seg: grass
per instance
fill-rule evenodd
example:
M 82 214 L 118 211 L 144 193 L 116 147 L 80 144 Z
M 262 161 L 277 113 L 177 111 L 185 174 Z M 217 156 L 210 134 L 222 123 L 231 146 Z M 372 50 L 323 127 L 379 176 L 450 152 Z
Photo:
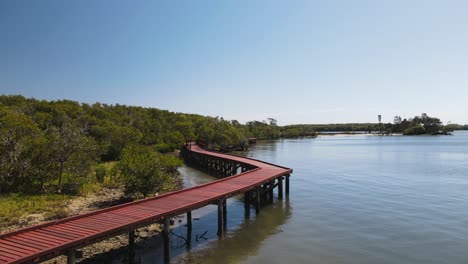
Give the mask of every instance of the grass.
M 77 194 L 85 196 L 92 194 L 97 193 L 103 188 L 116 188 L 121 187 L 122 183 L 115 165 L 118 163 L 113 161 L 114 162 L 107 162 L 96 164 L 93 168 L 91 172 L 87 177 L 73 180 L 65 179 L 66 182 L 73 182 L 77 183 Z
M 16 193 L 0 195 L 0 228 L 16 224 L 23 225 L 22 217 L 32 214 L 43 214 L 46 220 L 58 219 L 63 218 L 68 216 L 68 211 L 66 206 L 69 201 L 74 198 L 81 195 L 86 196 L 94 193 L 98 193 L 102 188 L 118 188 L 122 187 L 122 179 L 116 168 L 117 162 L 107 162 L 96 164 L 89 175 L 85 178 L 79 179 L 68 179 L 65 174 L 64 183 L 75 183 L 78 185 L 76 192 L 69 192 L 75 195 L 53 194 L 31 195 Z
M 117 162 L 113 161 L 109 162 L 107 162 L 101 163 L 96 166 L 94 176 L 95 174 L 95 180 L 100 183 L 102 187 L 113 188 L 121 187 L 122 185 L 122 180 L 117 170 Z M 99 178 L 98 174 L 100 174 Z
M 64 208 L 68 201 L 73 198 L 72 196 L 55 194 L 42 195 L 7 194 L 9 195 L 0 196 L 0 226 L 4 226 L 17 223 L 22 216 L 37 213 L 44 213 L 46 219 L 56 219 L 67 215 L 67 214 Z

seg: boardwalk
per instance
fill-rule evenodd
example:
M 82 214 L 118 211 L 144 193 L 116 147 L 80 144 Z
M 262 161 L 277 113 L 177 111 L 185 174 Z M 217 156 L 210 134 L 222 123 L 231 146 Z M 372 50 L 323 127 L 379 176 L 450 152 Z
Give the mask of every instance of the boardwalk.
M 209 204 L 218 204 L 218 222 L 219 232 L 222 232 L 221 225 L 225 224 L 225 199 L 243 193 L 245 193 L 246 209 L 253 200 L 258 211 L 263 196 L 273 192 L 273 187 L 278 187 L 278 195 L 282 198 L 283 188 L 283 178 L 286 178 L 286 193 L 289 189 L 289 176 L 292 170 L 262 161 L 207 151 L 196 145 L 192 145 L 185 153 L 195 160 L 211 160 L 210 164 L 217 164 L 218 170 L 225 172 L 226 168 L 230 168 L 229 175 L 234 174 L 240 169 L 242 173 L 220 179 L 210 183 L 169 193 L 151 198 L 108 208 L 85 214 L 22 229 L 0 235 L 0 263 L 23 263 L 38 262 L 49 259 L 62 254 L 68 254 L 68 263 L 75 263 L 75 250 L 85 246 L 116 235 L 128 232 L 130 249 L 134 242 L 134 229 L 160 221 L 164 221 L 165 231 L 165 261 L 169 261 L 170 256 L 168 242 L 169 218 L 187 212 L 189 229 L 191 226 L 191 211 Z

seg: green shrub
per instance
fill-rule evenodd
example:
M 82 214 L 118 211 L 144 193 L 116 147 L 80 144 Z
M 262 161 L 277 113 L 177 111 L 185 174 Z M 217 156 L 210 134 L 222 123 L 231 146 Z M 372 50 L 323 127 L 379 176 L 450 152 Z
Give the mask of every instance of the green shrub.
M 403 133 L 405 135 L 421 135 L 426 134 L 426 130 L 425 129 L 422 125 L 418 124 L 419 125 L 416 125 L 404 130 Z
M 97 182 L 102 183 L 104 182 L 105 178 L 108 173 L 107 168 L 101 164 L 100 164 L 96 167 L 95 171 L 95 175 Z
M 117 166 L 123 177 L 126 193 L 130 193 L 141 194 L 145 197 L 152 192 L 159 192 L 164 189 L 164 185 L 168 184 L 171 180 L 167 173 L 162 170 L 161 161 L 161 154 L 158 153 L 150 148 L 139 145 L 132 145 L 127 147 L 123 150 L 121 159 L 118 163 Z
M 157 151 L 161 153 L 166 153 L 174 151 L 175 148 L 174 145 L 169 144 L 165 143 L 159 143 L 161 144 L 157 144 L 154 146 Z

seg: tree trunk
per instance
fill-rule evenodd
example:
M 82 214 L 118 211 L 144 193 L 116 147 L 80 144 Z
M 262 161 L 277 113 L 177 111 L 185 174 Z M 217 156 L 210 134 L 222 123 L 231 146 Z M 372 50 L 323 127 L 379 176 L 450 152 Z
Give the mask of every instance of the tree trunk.
M 60 165 L 59 176 L 59 182 L 58 184 L 61 192 L 62 177 L 63 173 L 64 162 L 62 161 L 60 161 Z

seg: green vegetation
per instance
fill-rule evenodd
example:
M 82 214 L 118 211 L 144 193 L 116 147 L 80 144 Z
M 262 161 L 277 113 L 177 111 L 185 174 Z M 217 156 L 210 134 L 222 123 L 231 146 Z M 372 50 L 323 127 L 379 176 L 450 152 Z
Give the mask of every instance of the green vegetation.
M 101 185 L 114 185 L 125 184 L 123 175 L 119 177 L 119 171 L 102 164 L 111 164 L 120 160 L 125 149 L 129 146 L 151 146 L 150 150 L 158 161 L 159 166 L 158 170 L 168 174 L 173 173 L 181 163 L 173 157 L 166 158 L 155 152 L 168 153 L 180 148 L 187 139 L 202 138 L 211 148 L 223 150 L 231 146 L 246 146 L 249 133 L 245 128 L 220 118 L 178 113 L 151 108 L 98 104 L 89 105 L 66 100 L 56 101 L 41 101 L 20 96 L 0 96 L 0 194 L 13 193 L 35 194 L 46 193 L 68 193 L 72 194 L 92 192 Z M 172 185 L 172 180 L 167 180 L 167 184 L 156 180 L 155 185 Z
M 24 213 L 25 214 L 44 213 L 46 219 L 50 220 L 64 217 L 68 215 L 67 211 L 64 209 L 65 205 L 69 200 L 71 196 L 63 195 L 30 195 L 11 194 L 7 195 L 0 196 L 0 228 L 10 224 L 16 224 Z
M 379 123 L 347 123 L 345 124 L 309 124 L 291 125 L 282 127 L 283 134 L 289 130 L 293 131 L 293 133 L 297 133 L 302 136 L 304 134 L 310 134 L 314 132 L 344 132 L 379 131 Z
M 247 122 L 245 126 L 247 129 L 250 135 L 251 135 L 258 139 L 273 139 L 281 137 L 281 128 L 277 125 L 277 121 L 276 120 L 272 118 L 268 118 L 267 121 L 259 122 L 261 121 L 253 121 Z
M 118 162 L 117 167 L 123 176 L 125 189 L 125 193 L 135 193 L 143 195 L 143 197 L 147 197 L 149 193 L 159 192 L 173 189 L 176 187 L 168 185 L 171 173 L 175 172 L 176 168 L 182 165 L 181 160 L 171 156 L 164 156 L 149 148 L 139 145 L 132 145 L 125 148 L 123 151 L 121 160 Z
M 415 116 L 414 118 L 406 119 L 402 119 L 401 117 L 397 116 L 394 117 L 394 124 L 390 128 L 390 130 L 387 128 L 386 132 L 395 133 L 402 133 L 405 135 L 422 135 L 426 134 L 431 135 L 448 134 L 453 130 L 443 125 L 439 118 L 432 117 L 428 116 L 428 115 L 424 113 L 420 116 Z
M 272 118 L 269 118 L 265 121 L 255 121 L 247 122 L 245 126 L 250 135 L 258 139 L 270 139 L 285 138 L 308 137 L 314 137 L 318 134 L 315 132 L 319 130 L 320 125 L 298 125 L 278 126 L 276 120 Z
M 400 133 L 406 135 L 421 135 L 425 134 L 434 135 L 442 134 L 444 135 L 448 134 L 455 129 L 468 129 L 468 126 L 450 125 L 444 126 L 439 118 L 430 117 L 426 114 L 422 114 L 421 116 L 415 116 L 414 118 L 404 119 L 398 116 L 394 116 L 394 123 L 378 124 L 380 123 L 360 123 L 338 124 L 319 124 L 297 125 L 284 126 L 280 128 L 280 135 L 283 137 L 312 136 L 317 132 L 376 132 L 384 134 Z
M 452 131 L 457 130 L 468 130 L 468 124 L 464 125 L 454 124 L 450 124 L 446 125 L 446 127 L 447 129 Z
M 92 193 L 103 187 L 125 187 L 127 191 L 146 195 L 150 192 L 167 190 L 173 188 L 175 171 L 182 162 L 175 157 L 158 153 L 170 153 L 179 148 L 188 140 L 200 140 L 206 143 L 207 147 L 216 150 L 228 150 L 234 148 L 246 148 L 248 144 L 247 138 L 257 136 L 245 126 L 236 121 L 227 121 L 222 118 L 171 112 L 157 109 L 119 105 L 94 104 L 90 105 L 67 100 L 53 101 L 43 101 L 16 96 L 0 96 L 0 195 L 15 193 L 21 193 L 26 195 L 66 193 L 74 195 Z M 142 184 L 143 179 L 123 165 L 131 160 L 124 154 L 129 151 L 145 152 L 158 167 L 154 170 L 155 174 L 145 179 L 146 185 Z M 255 125 L 249 127 L 261 134 L 265 130 L 278 130 L 276 122 L 269 124 L 259 123 L 261 127 L 257 129 Z M 147 159 L 133 161 L 142 170 L 148 172 L 146 165 Z M 265 133 L 266 137 L 276 137 L 276 134 Z

